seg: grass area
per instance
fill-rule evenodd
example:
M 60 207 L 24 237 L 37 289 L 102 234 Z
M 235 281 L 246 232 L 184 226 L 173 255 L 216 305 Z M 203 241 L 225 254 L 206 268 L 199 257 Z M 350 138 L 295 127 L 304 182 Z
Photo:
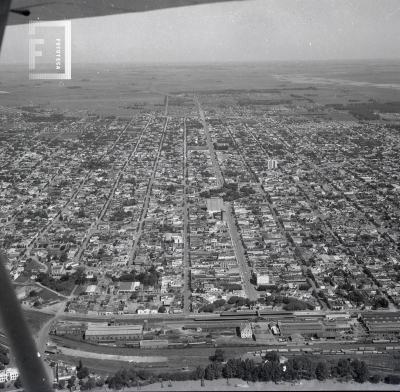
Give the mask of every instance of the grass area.
M 73 281 L 72 284 L 65 285 L 64 289 L 58 292 L 61 294 L 65 296 L 69 296 L 74 288 L 75 287 L 75 283 Z M 68 283 L 70 283 L 69 281 Z M 79 291 L 78 292 L 79 294 Z
M 17 279 L 16 278 L 15 282 L 20 283 L 26 283 L 30 280 L 30 276 L 19 275 Z
M 135 364 L 127 362 L 119 361 L 102 360 L 86 358 L 82 358 L 83 365 L 87 367 L 92 371 L 104 377 L 105 377 L 109 374 L 114 374 L 120 369 L 124 368 L 129 369 L 129 368 L 142 369 L 152 370 L 155 372 L 167 372 L 172 371 L 169 364 L 165 363 L 154 364 L 144 363 L 135 363 Z M 66 356 L 61 354 L 53 355 L 51 354 L 46 357 L 50 360 L 56 361 L 59 360 L 72 365 L 78 365 L 81 358 L 77 357 Z
M 42 312 L 39 312 L 31 310 L 25 310 L 24 308 L 24 314 L 29 326 L 34 333 L 40 330 L 41 326 L 47 322 L 47 321 L 53 317 L 53 315 Z
M 51 291 L 41 286 L 39 287 L 43 289 L 42 290 L 39 294 L 38 296 L 42 298 L 42 299 L 46 301 L 62 300 L 66 299 L 62 296 L 58 295 Z
M 55 291 L 59 294 L 63 295 L 64 296 L 69 296 L 74 288 L 75 286 L 75 282 L 71 280 L 72 281 L 68 281 L 60 283 L 57 287 L 58 290 L 53 289 L 53 291 Z M 59 297 L 59 296 L 48 289 L 45 288 L 45 285 L 41 286 L 39 286 L 48 292 L 53 294 L 54 298 L 52 298 L 53 300 Z M 61 300 L 64 297 L 60 297 Z M 79 293 L 79 291 L 76 292 Z
M 30 262 L 29 263 L 29 267 L 27 268 L 32 269 L 38 269 L 43 268 L 43 264 L 38 262 L 39 261 L 33 260 Z

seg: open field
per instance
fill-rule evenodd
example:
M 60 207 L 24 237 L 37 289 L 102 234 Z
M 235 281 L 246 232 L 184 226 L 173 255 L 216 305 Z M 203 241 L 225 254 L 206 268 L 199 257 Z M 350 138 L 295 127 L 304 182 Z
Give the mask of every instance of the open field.
M 42 290 L 39 294 L 38 296 L 42 298 L 42 299 L 46 301 L 63 300 L 66 298 L 55 293 L 47 289 L 40 286 L 40 287 Z
M 74 64 L 74 75 L 72 80 L 61 83 L 54 81 L 27 80 L 21 77 L 26 71 L 24 67 L 13 66 L 4 70 L 5 78 L 1 89 L 11 93 L 0 96 L 0 106 L 12 107 L 41 105 L 59 109 L 66 114 L 83 116 L 89 113 L 102 115 L 133 116 L 141 109 L 160 111 L 164 110 L 164 97 L 169 93 L 198 91 L 208 93 L 207 97 L 201 97 L 205 107 L 237 107 L 237 103 L 229 97 L 214 97 L 214 93 L 229 91 L 249 91 L 248 98 L 255 99 L 260 98 L 274 100 L 281 99 L 286 100 L 291 99 L 294 104 L 304 104 L 307 108 L 312 101 L 319 105 L 330 103 L 366 102 L 372 95 L 381 100 L 397 100 L 400 86 L 394 77 L 399 67 L 396 61 L 342 62 L 328 62 L 321 61 L 301 64 L 286 62 L 279 62 L 248 64 L 231 64 L 225 67 L 218 65 L 198 65 L 194 64 L 167 66 L 148 65 L 144 66 L 125 64 L 120 65 L 102 64 L 82 67 L 78 64 Z M 185 108 L 188 116 L 193 105 L 191 98 L 181 96 L 182 104 L 177 106 L 171 99 L 171 109 Z M 352 118 L 335 114 L 333 120 L 346 121 Z M 61 136 L 65 139 L 74 136 L 73 134 Z M 329 66 L 329 79 L 325 76 Z M 52 137 L 50 133 L 41 137 Z
M 16 278 L 15 282 L 20 283 L 26 283 L 30 280 L 30 276 L 19 275 L 17 279 Z
M 27 321 L 31 329 L 34 333 L 38 332 L 41 328 L 49 319 L 53 317 L 53 315 L 42 312 L 38 312 L 29 310 L 24 310 L 24 314 Z
M 114 360 L 98 359 L 86 358 L 79 356 L 68 356 L 61 354 L 53 355 L 51 354 L 47 356 L 47 360 L 52 361 L 60 360 L 61 361 L 73 365 L 77 365 L 80 359 L 82 359 L 83 364 L 91 370 L 104 377 L 105 377 L 109 374 L 114 374 L 120 369 L 125 368 L 129 368 L 153 370 L 156 372 L 171 371 L 167 362 L 153 363 L 145 362 L 131 363 L 122 361 Z
M 328 113 L 327 117 L 330 118 L 335 121 L 356 121 L 358 120 L 349 114 L 344 112 L 335 111 L 331 113 Z

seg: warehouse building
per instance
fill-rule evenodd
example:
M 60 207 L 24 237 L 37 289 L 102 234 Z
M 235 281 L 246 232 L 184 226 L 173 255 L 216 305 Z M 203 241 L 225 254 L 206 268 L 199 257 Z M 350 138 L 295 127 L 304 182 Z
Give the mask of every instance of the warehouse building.
M 351 329 L 351 326 L 347 320 L 334 320 L 330 321 L 324 321 L 325 329 L 326 331 L 331 332 L 343 332 L 347 331 Z
M 289 337 L 294 334 L 299 333 L 303 336 L 308 337 L 316 336 L 318 334 L 322 334 L 324 331 L 324 325 L 320 322 L 307 322 L 301 321 L 303 322 L 278 322 L 278 327 L 280 331 L 281 336 L 285 337 Z
M 210 213 L 219 212 L 224 209 L 223 203 L 223 199 L 219 197 L 215 197 L 207 199 L 207 211 Z
M 113 340 L 142 338 L 143 326 L 141 325 L 122 325 L 114 326 L 116 325 L 109 326 L 105 323 L 88 323 L 88 328 L 85 334 L 85 339 L 90 340 Z
M 169 343 L 168 340 L 141 340 L 139 344 L 140 346 L 140 348 L 167 348 Z
M 340 332 L 332 331 L 324 331 L 321 333 L 317 333 L 317 338 L 332 339 L 336 339 L 340 337 Z
M 83 324 L 74 324 L 70 325 L 66 324 L 57 324 L 53 326 L 50 332 L 51 333 L 61 336 L 69 334 L 72 335 L 83 335 L 85 332 L 87 328 L 86 324 L 82 323 Z
M 360 316 L 361 321 L 366 327 L 370 334 L 379 335 L 391 335 L 400 334 L 400 313 L 392 313 L 387 312 L 383 313 L 364 314 Z

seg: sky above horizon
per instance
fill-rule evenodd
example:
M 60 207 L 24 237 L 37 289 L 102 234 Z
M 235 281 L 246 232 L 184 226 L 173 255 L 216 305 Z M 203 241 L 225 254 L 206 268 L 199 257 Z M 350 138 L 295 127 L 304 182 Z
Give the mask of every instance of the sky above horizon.
M 103 17 L 72 20 L 72 62 L 86 63 L 109 62 L 190 62 L 261 61 L 355 59 L 385 59 L 400 58 L 400 2 L 396 0 L 250 0 L 242 2 L 230 2 Z M 0 60 L 1 63 L 28 63 L 29 43 L 28 25 L 7 27 Z

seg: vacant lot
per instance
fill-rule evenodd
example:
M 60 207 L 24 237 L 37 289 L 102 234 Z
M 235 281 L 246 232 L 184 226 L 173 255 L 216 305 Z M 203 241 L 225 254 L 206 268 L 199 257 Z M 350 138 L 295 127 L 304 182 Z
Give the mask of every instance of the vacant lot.
M 154 364 L 144 363 L 132 363 L 120 361 L 111 360 L 85 358 L 68 356 L 60 354 L 58 355 L 54 355 L 50 354 L 47 358 L 54 361 L 60 360 L 66 363 L 77 365 L 79 364 L 79 360 L 82 359 L 83 365 L 100 375 L 105 376 L 116 373 L 119 369 L 126 368 L 128 369 L 132 367 L 136 369 L 143 369 L 152 370 L 156 372 L 171 371 L 166 363 L 166 362 Z
M 39 331 L 41 328 L 49 319 L 53 317 L 53 315 L 47 313 L 30 310 L 24 310 L 25 317 L 31 329 L 34 333 Z
M 40 286 L 41 289 L 42 287 L 42 291 L 37 295 L 41 298 L 47 302 L 53 301 L 56 300 L 63 300 L 66 298 L 62 296 L 60 296 L 51 291 Z

